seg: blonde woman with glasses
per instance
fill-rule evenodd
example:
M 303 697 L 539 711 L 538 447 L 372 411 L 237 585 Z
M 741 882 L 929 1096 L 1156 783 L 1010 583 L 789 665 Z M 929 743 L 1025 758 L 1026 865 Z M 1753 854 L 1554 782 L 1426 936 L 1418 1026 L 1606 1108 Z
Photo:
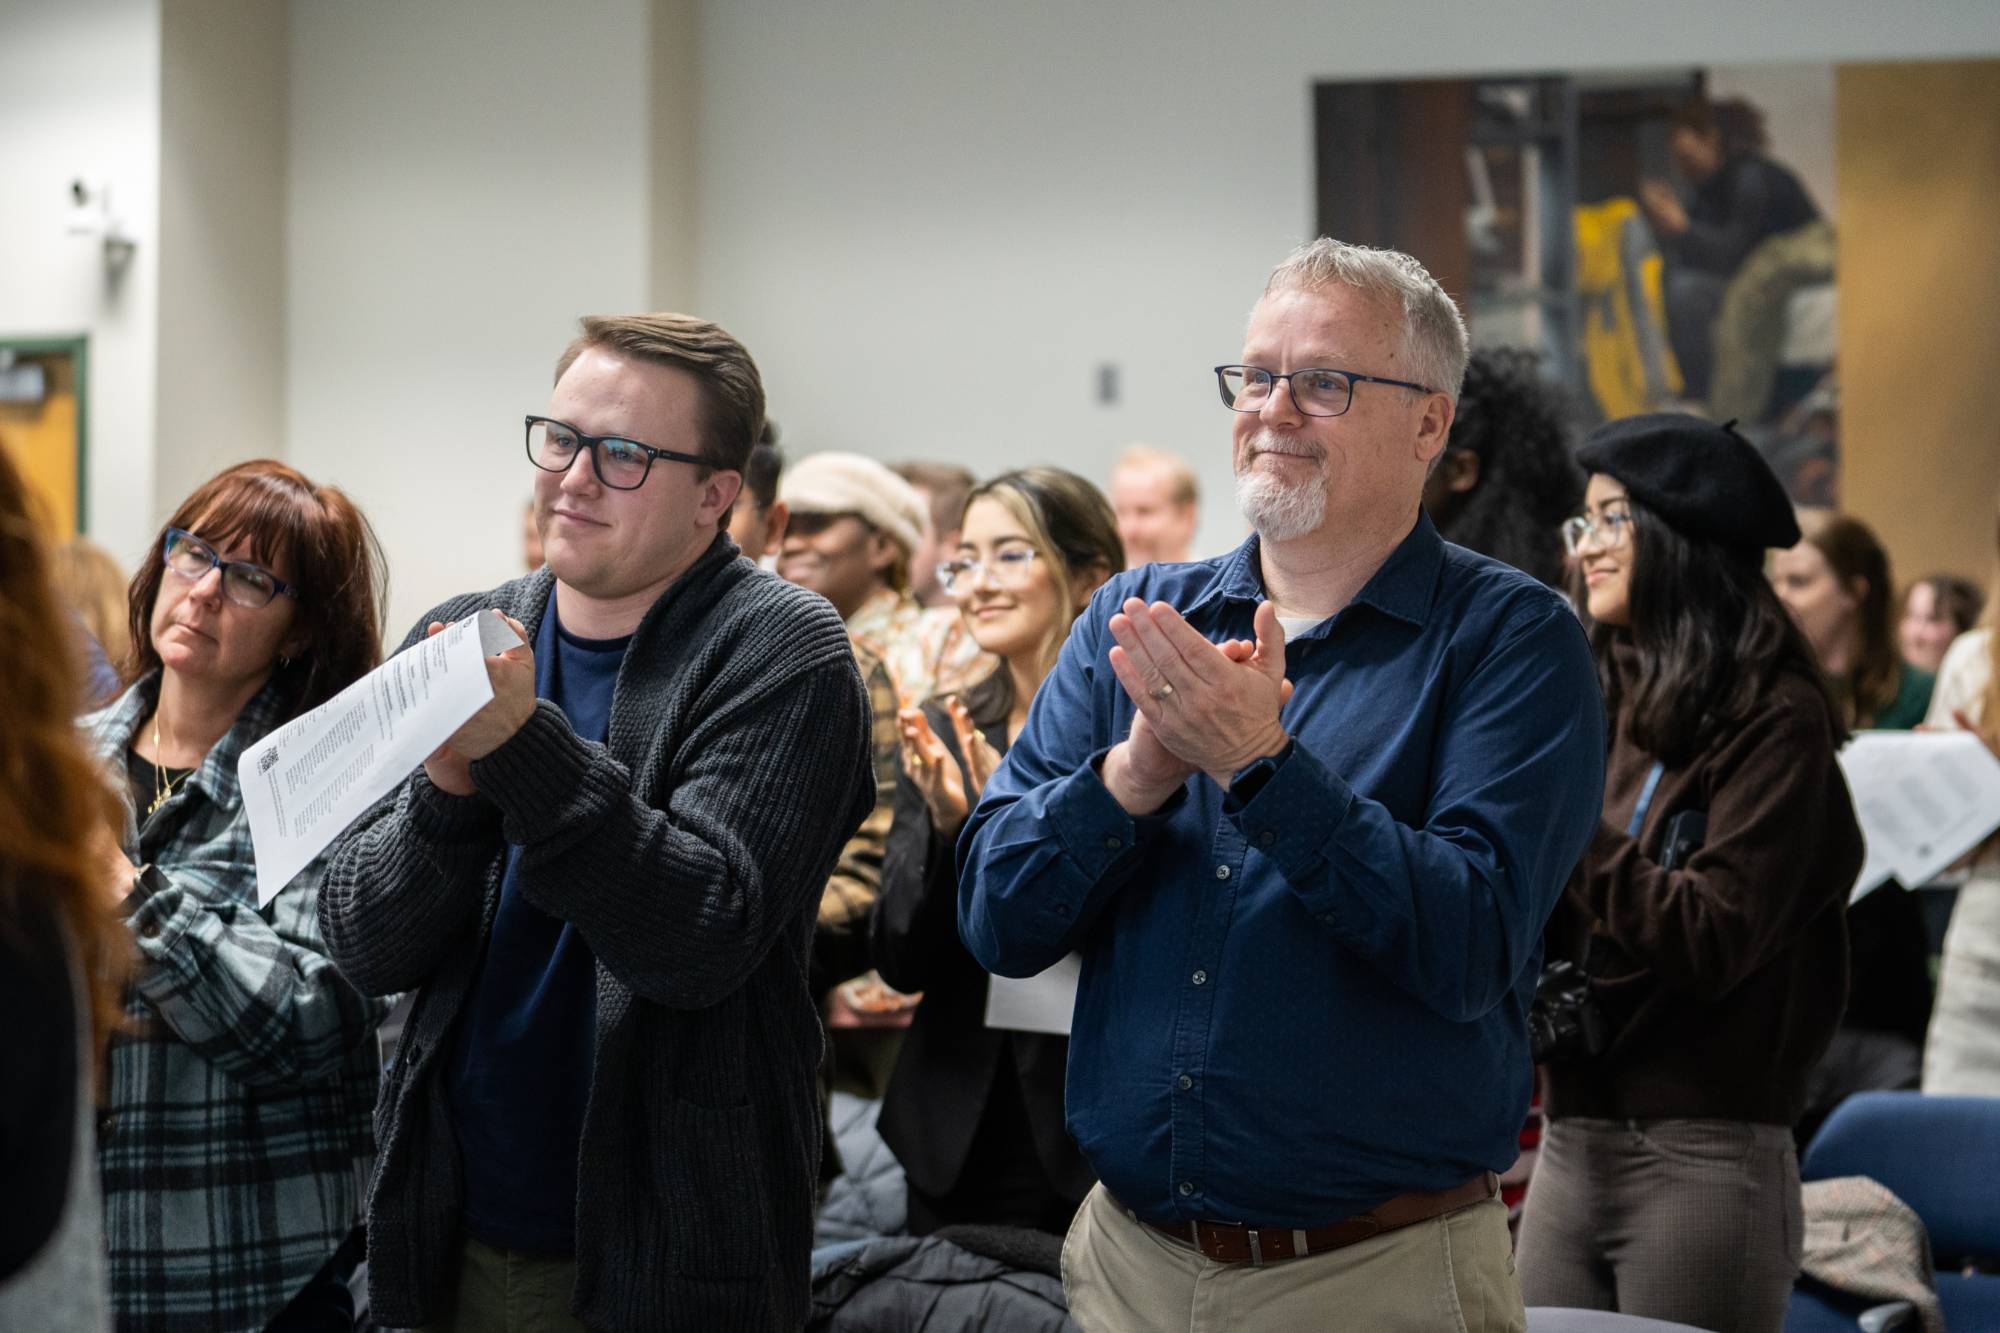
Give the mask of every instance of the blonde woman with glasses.
M 885 1096 L 879 1130 L 906 1170 L 911 1231 L 920 1235 L 956 1223 L 1009 1224 L 1062 1234 L 1093 1178 L 1064 1127 L 1063 1097 L 1068 1041 L 1061 1035 L 992 1029 L 983 1022 L 990 980 L 958 939 L 954 844 L 986 780 L 996 770 L 1076 619 L 1099 586 L 1126 563 L 1114 516 L 1102 493 L 1079 476 L 1057 468 L 1036 467 L 1003 475 L 972 491 L 964 510 L 959 546 L 937 573 L 981 649 L 999 658 L 1000 666 L 965 693 L 901 712 L 902 765 L 871 935 L 875 967 L 898 990 L 924 992 Z

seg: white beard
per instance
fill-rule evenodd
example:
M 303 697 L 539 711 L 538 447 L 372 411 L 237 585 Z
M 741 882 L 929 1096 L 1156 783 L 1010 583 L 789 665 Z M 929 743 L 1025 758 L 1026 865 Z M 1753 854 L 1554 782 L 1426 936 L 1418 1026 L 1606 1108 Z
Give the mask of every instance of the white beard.
M 1324 481 L 1325 460 L 1323 451 L 1318 454 L 1316 474 L 1298 483 L 1288 483 L 1256 467 L 1255 453 L 1277 442 L 1269 430 L 1259 432 L 1250 442 L 1252 453 L 1248 466 L 1236 474 L 1236 494 L 1240 512 L 1264 541 L 1283 542 L 1302 537 L 1318 529 L 1325 522 L 1327 499 Z

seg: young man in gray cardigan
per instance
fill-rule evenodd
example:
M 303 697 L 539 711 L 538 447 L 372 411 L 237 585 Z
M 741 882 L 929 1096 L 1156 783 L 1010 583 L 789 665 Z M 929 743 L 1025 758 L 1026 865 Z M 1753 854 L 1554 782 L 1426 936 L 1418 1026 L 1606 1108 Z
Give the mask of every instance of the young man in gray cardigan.
M 841 620 L 826 601 L 756 569 L 722 532 L 764 413 L 761 380 L 746 350 L 718 327 L 682 315 L 591 318 L 560 361 L 549 411 L 525 427 L 547 567 L 495 590 L 453 599 L 420 620 L 409 641 L 486 606 L 509 615 L 527 645 L 486 661 L 495 698 L 343 838 L 321 896 L 321 919 L 334 960 L 364 993 L 417 992 L 376 1118 L 380 1139 L 369 1213 L 371 1299 L 377 1320 L 401 1327 L 637 1330 L 798 1327 L 804 1317 L 820 1134 L 814 1080 L 822 1039 L 806 971 L 816 907 L 838 851 L 873 803 L 866 699 Z

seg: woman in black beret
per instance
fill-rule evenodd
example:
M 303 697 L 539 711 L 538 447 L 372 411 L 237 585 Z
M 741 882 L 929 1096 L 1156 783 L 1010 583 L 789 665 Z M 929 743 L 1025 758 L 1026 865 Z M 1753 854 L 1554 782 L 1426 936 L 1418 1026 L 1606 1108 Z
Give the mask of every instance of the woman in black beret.
M 1727 427 L 1672 414 L 1615 421 L 1595 431 L 1577 457 L 1589 474 L 1583 512 L 1564 526 L 1578 604 L 1593 642 L 1611 722 L 1603 819 L 1549 925 L 1548 958 L 1577 964 L 1590 979 L 1582 1006 L 1542 1006 L 1540 1016 L 1573 1035 L 1546 1057 L 1549 1125 L 1525 1210 L 1518 1262 L 1526 1304 L 1607 1309 L 1726 1331 L 1779 1329 L 1802 1253 L 1800 1186 L 1790 1127 L 1802 1109 L 1809 1074 L 1833 1036 L 1845 1001 L 1846 897 L 1862 861 L 1862 841 L 1835 757 L 1844 729 L 1811 653 L 1761 571 L 1765 549 L 1795 544 L 1799 530 L 1782 488 L 1754 449 Z

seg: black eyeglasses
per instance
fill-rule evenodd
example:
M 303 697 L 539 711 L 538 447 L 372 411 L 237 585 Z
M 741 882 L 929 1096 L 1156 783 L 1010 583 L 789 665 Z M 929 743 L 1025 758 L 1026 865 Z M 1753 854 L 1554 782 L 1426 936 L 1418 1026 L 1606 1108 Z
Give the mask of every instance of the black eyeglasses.
M 1276 382 L 1286 381 L 1294 403 L 1304 415 L 1329 417 L 1344 414 L 1351 404 L 1354 385 L 1359 382 L 1378 383 L 1425 393 L 1434 392 L 1426 386 L 1412 382 L 1327 368 L 1305 368 L 1284 375 L 1249 365 L 1226 365 L 1214 367 L 1223 403 L 1234 411 L 1249 413 L 1261 411 L 1271 398 Z
M 221 590 L 227 599 L 250 610 L 264 607 L 280 594 L 299 599 L 298 589 L 255 563 L 222 559 L 207 541 L 182 529 L 168 527 L 163 542 L 163 557 L 166 567 L 179 576 L 197 582 L 215 568 L 221 571 Z
M 703 467 L 714 466 L 711 461 L 700 456 L 661 449 L 622 437 L 588 435 L 567 424 L 553 419 L 531 415 L 526 417 L 526 449 L 531 462 L 543 471 L 566 473 L 581 449 L 588 449 L 597 478 L 608 488 L 633 491 L 644 484 L 654 460 L 661 459 Z

